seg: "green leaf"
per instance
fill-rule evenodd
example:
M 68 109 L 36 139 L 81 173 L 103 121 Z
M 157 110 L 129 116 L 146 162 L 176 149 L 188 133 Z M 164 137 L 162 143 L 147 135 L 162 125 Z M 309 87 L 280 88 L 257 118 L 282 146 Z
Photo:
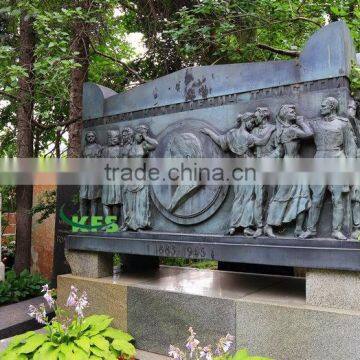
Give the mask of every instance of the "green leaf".
M 10 352 L 6 352 L 0 353 L 0 359 L 3 360 L 27 360 L 27 356 L 24 354 L 20 354 L 20 355 L 15 352 L 16 351 L 12 351 Z
M 95 335 L 104 330 L 109 326 L 113 319 L 105 315 L 94 315 L 84 319 L 83 324 L 84 328 L 88 328 L 90 324 L 90 328 L 84 333 L 88 336 L 92 336 Z
M 31 336 L 32 336 L 36 333 L 34 331 L 30 331 L 23 334 L 19 335 L 13 337 L 8 346 L 7 349 L 8 350 L 12 349 L 21 343 L 25 342 L 23 341 L 25 340 Z
M 81 348 L 75 345 L 73 351 L 74 355 L 74 359 L 79 360 L 88 360 L 89 357 L 87 353 Z
M 130 341 L 134 339 L 131 335 L 125 332 L 114 328 L 110 327 L 108 328 L 99 335 L 101 335 L 108 338 L 115 339 L 122 339 L 126 341 Z
M 47 340 L 47 336 L 42 334 L 37 334 L 37 333 L 27 339 L 25 344 L 18 350 L 19 354 L 23 353 L 26 354 L 30 353 L 34 351 L 40 346 Z
M 242 350 L 238 350 L 233 357 L 232 360 L 248 360 L 249 356 L 249 354 L 247 350 L 245 349 L 240 349 Z
M 96 346 L 100 349 L 104 351 L 109 351 L 109 343 L 104 337 L 100 335 L 96 335 L 90 339 L 91 344 L 95 345 Z
M 73 345 L 71 342 L 70 344 L 62 343 L 59 347 L 59 351 L 63 354 L 66 360 L 72 360 L 73 356 Z
M 89 353 L 90 349 L 90 341 L 86 336 L 82 336 L 80 339 L 76 340 L 75 341 L 76 344 L 87 353 Z
M 93 354 L 102 358 L 104 354 L 104 351 L 93 345 L 93 346 L 90 347 L 90 350 Z
M 55 344 L 51 342 L 47 342 L 42 345 L 35 353 L 33 359 L 36 360 L 41 360 L 45 359 L 50 360 L 57 360 L 59 349 Z
M 134 356 L 136 352 L 136 350 L 134 346 L 130 343 L 129 342 L 122 339 L 115 339 L 112 343 L 112 347 L 116 350 L 120 351 L 123 354 L 130 356 Z M 235 359 L 238 360 L 240 359 Z

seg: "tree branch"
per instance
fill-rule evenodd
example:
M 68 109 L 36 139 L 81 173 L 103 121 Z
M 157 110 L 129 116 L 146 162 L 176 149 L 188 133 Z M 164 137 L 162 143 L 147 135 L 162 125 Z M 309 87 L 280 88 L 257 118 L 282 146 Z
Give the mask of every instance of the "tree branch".
M 124 62 L 113 57 L 103 53 L 97 50 L 94 46 L 90 40 L 90 45 L 95 54 L 99 55 L 110 60 L 119 64 L 123 66 L 131 73 L 141 82 L 139 83 L 145 83 L 146 81 L 141 77 L 137 71 L 133 69 L 128 65 Z
M 34 119 L 32 119 L 33 124 L 43 130 L 48 130 L 57 127 L 64 127 L 68 126 L 77 121 L 81 120 L 81 118 L 77 118 L 55 124 L 51 124 L 45 125 L 41 123 Z
M 300 53 L 299 51 L 285 50 L 272 47 L 266 44 L 258 43 L 257 42 L 256 46 L 261 49 L 267 50 L 277 54 L 284 55 L 292 57 L 299 57 Z
M 13 100 L 18 101 L 19 101 L 19 97 L 16 96 L 6 92 L 2 90 L 0 90 L 0 95 L 6 96 L 7 97 Z
M 294 18 L 287 20 L 291 22 L 292 21 L 304 21 L 309 22 L 321 28 L 323 25 L 320 23 L 314 20 L 304 17 L 299 16 L 299 17 Z

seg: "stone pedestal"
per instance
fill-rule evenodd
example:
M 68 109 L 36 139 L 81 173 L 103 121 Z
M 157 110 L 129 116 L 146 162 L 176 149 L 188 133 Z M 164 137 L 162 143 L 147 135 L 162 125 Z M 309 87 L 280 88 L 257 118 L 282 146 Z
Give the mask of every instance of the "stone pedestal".
M 351 310 L 360 311 L 360 273 L 356 272 L 329 270 L 325 270 L 314 269 L 306 271 L 306 303 L 309 305 L 331 308 Z
M 66 250 L 65 253 L 66 260 L 68 261 L 71 271 L 74 276 L 79 276 L 91 278 L 100 278 L 112 275 L 113 265 L 113 254 L 108 253 L 80 251 Z
M 121 274 L 119 279 L 115 281 L 111 278 L 92 279 L 66 275 L 58 276 L 58 291 L 60 304 L 65 302 L 71 284 L 89 292 L 89 302 L 94 305 L 97 314 L 110 314 L 114 319 L 116 326 L 131 333 L 135 337 L 137 350 L 166 355 L 170 344 L 184 348 L 188 336 L 187 329 L 191 325 L 197 333 L 202 344 L 214 343 L 219 337 L 230 333 L 236 337 L 236 348 L 247 348 L 253 355 L 264 356 L 279 360 L 321 360 L 325 359 L 338 360 L 358 359 L 360 355 L 360 311 L 339 309 L 310 305 L 306 300 L 306 287 L 304 279 L 275 276 L 271 276 L 160 266 L 159 271 L 136 274 Z M 312 276 L 310 271 L 308 279 Z

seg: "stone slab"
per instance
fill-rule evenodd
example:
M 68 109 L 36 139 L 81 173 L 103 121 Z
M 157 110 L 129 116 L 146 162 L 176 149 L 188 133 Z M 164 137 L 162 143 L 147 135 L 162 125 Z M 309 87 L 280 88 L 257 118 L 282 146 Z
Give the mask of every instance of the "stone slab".
M 235 302 L 231 300 L 192 295 L 173 292 L 154 290 L 144 288 L 130 287 L 128 290 L 128 330 L 136 338 L 136 347 L 142 350 L 163 354 L 167 354 L 170 344 L 182 347 L 186 344 L 186 340 L 189 335 L 188 329 L 191 325 L 198 334 L 198 338 L 204 345 L 216 342 L 220 337 L 230 333 L 235 334 Z
M 86 252 L 95 252 L 133 254 L 164 257 L 169 256 L 187 258 L 209 259 L 236 263 L 263 264 L 281 266 L 333 269 L 355 271 L 360 271 L 360 241 L 343 241 L 322 238 L 312 239 L 297 239 L 286 237 L 272 239 L 267 237 L 251 238 L 239 235 L 232 236 L 208 234 L 185 234 L 167 233 L 152 231 L 145 231 L 140 233 L 130 232 L 125 232 L 110 234 L 95 233 L 81 234 L 72 234 L 66 237 L 66 248 L 70 250 L 80 250 Z M 83 266 L 92 269 L 86 260 Z M 77 259 L 77 264 L 80 264 L 81 259 Z
M 114 317 L 126 314 L 126 329 L 135 337 L 137 349 L 156 354 L 167 355 L 169 344 L 183 347 L 187 339 L 189 326 L 193 326 L 203 344 L 214 342 L 220 337 L 229 333 L 235 335 L 237 348 L 247 347 L 251 354 L 270 357 L 277 360 L 353 360 L 360 358 L 360 311 L 329 308 L 307 305 L 305 297 L 305 280 L 280 276 L 271 276 L 160 266 L 159 270 L 153 273 L 135 274 L 121 274 L 119 279 L 114 281 L 110 278 L 96 279 L 84 279 L 70 275 L 59 276 L 58 283 L 59 300 L 64 302 L 71 284 L 88 291 L 92 311 L 94 305 L 96 313 L 106 313 Z M 126 300 L 117 294 L 120 287 L 126 295 Z M 105 290 L 110 287 L 115 290 Z
M 237 302 L 236 309 L 236 339 L 238 348 L 245 347 L 252 353 L 262 356 L 267 356 L 279 360 L 322 360 L 326 359 L 337 360 L 360 359 L 360 334 L 358 330 L 360 326 L 360 312 L 327 310 L 319 308 L 304 306 L 294 307 L 296 306 L 242 300 Z
M 348 309 L 360 311 L 360 273 L 354 272 L 337 271 L 329 270 L 321 270 L 316 269 L 312 270 L 308 270 L 306 274 L 306 300 L 307 304 L 311 305 L 331 308 Z
M 100 314 L 104 314 L 110 316 L 114 319 L 112 325 L 125 331 L 127 330 L 127 287 L 118 283 L 114 283 L 109 279 L 94 279 L 77 277 L 72 275 L 62 275 L 58 277 L 58 286 L 57 290 L 58 294 L 58 301 L 61 306 L 65 306 L 71 285 L 73 285 L 79 289 L 79 292 L 86 291 L 87 293 L 90 306 L 85 311 L 85 315 Z
M 69 250 L 65 252 L 65 256 L 70 266 L 72 274 L 76 276 L 82 276 L 92 278 L 99 278 L 108 276 L 112 275 L 113 265 L 113 255 L 109 253 L 100 253 L 84 251 L 75 251 Z
M 154 353 L 136 349 L 136 359 L 139 360 L 169 360 L 169 357 L 167 356 L 161 355 Z
M 41 328 L 42 326 L 35 321 L 35 319 L 30 318 L 28 314 L 28 309 L 30 305 L 38 306 L 44 302 L 43 296 L 34 298 L 16 303 L 3 306 L 0 307 L 0 339 L 4 339 L 27 331 L 34 330 Z M 53 316 L 53 312 L 48 308 L 47 309 L 48 316 Z

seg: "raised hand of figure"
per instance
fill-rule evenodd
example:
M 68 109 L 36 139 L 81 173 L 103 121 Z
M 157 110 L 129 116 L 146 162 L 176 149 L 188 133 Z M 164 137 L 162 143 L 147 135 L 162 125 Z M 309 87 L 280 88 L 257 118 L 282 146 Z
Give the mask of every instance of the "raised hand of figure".
M 203 129 L 200 129 L 200 132 L 204 134 L 209 135 L 209 129 L 205 128 L 201 128 Z
M 304 123 L 304 117 L 302 116 L 297 116 L 296 119 L 296 124 L 301 125 Z

